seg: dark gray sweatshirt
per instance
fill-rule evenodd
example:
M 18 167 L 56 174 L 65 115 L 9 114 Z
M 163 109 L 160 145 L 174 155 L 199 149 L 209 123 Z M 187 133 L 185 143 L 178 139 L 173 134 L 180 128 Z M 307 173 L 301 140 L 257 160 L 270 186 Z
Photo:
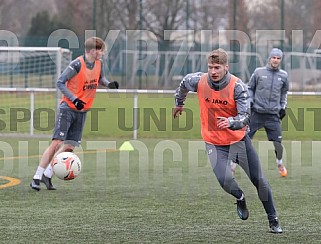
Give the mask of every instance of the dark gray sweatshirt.
M 288 81 L 288 76 L 287 72 L 281 69 L 274 69 L 268 64 L 264 67 L 256 68 L 249 81 L 248 86 L 251 101 L 251 105 L 253 110 L 259 113 L 278 114 L 281 109 L 285 109 L 287 105 L 287 94 L 289 86 Z

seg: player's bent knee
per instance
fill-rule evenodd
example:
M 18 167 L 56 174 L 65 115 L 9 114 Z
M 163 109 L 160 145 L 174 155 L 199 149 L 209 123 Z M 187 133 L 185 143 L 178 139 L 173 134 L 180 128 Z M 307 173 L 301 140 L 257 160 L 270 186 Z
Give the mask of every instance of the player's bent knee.
M 75 146 L 68 144 L 64 144 L 63 150 L 61 151 L 68 152 L 73 152 L 75 147 Z
M 54 148 L 54 151 L 57 152 L 61 146 L 63 142 L 64 141 L 57 140 L 53 140 L 51 143 L 51 147 Z
M 67 148 L 63 151 L 68 152 L 73 152 L 74 148 Z

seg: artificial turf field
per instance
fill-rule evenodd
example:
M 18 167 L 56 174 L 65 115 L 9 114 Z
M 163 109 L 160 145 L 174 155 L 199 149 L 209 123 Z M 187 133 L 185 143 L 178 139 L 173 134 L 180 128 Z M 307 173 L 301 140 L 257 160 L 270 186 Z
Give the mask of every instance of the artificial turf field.
M 246 194 L 250 216 L 246 221 L 240 220 L 236 213 L 235 200 L 221 189 L 212 172 L 204 150 L 203 142 L 198 140 L 173 140 L 149 139 L 130 141 L 135 151 L 118 151 L 124 140 L 85 140 L 77 151 L 83 163 L 83 168 L 79 177 L 72 181 L 66 182 L 53 178 L 58 191 L 49 191 L 42 185 L 42 190 L 37 192 L 30 189 L 29 184 L 38 163 L 39 155 L 48 142 L 43 139 L 24 140 L 8 139 L 1 142 L 1 147 L 5 148 L 0 163 L 0 175 L 20 179 L 21 183 L 15 186 L 0 189 L 0 231 L 0 243 L 180 243 L 320 243 L 321 237 L 320 217 L 321 186 L 320 141 L 285 141 L 285 160 L 288 170 L 288 177 L 281 179 L 275 166 L 273 148 L 269 142 L 253 140 L 253 142 L 259 153 L 265 174 L 271 185 L 280 221 L 285 233 L 277 235 L 268 233 L 268 223 L 262 206 L 257 197 L 255 189 L 240 168 L 237 169 L 236 178 Z M 1 186 L 9 182 L 0 178 Z
M 43 184 L 40 193 L 30 189 L 29 185 L 39 161 L 39 157 L 49 143 L 49 139 L 8 138 L 2 137 L 0 143 L 0 243 L 200 243 L 321 243 L 320 211 L 321 173 L 321 134 L 319 100 L 319 96 L 288 96 L 288 116 L 282 121 L 285 151 L 284 160 L 288 170 L 288 177 L 281 179 L 276 168 L 272 144 L 266 141 L 265 132 L 259 131 L 253 141 L 261 159 L 264 172 L 271 185 L 277 210 L 284 233 L 280 235 L 268 234 L 268 221 L 254 188 L 241 169 L 237 169 L 236 177 L 246 196 L 250 213 L 249 219 L 245 221 L 239 219 L 236 213 L 235 200 L 221 189 L 211 169 L 204 151 L 204 145 L 200 138 L 197 102 L 194 94 L 188 97 L 185 108 L 191 113 L 183 113 L 179 124 L 174 125 L 171 115 L 173 103 L 173 95 L 140 95 L 138 104 L 140 111 L 139 117 L 138 140 L 130 141 L 135 151 L 118 151 L 122 144 L 132 138 L 133 114 L 133 98 L 131 94 L 109 94 L 98 94 L 93 108 L 103 109 L 96 118 L 92 112 L 87 118 L 82 145 L 76 152 L 82 160 L 83 168 L 79 177 L 72 181 L 66 182 L 54 178 L 53 182 L 58 191 L 46 191 Z M 23 118 L 23 106 L 29 107 L 29 97 L 21 94 L 11 98 L 2 96 L 3 104 L 0 117 L 1 132 L 28 132 L 29 121 Z M 55 118 L 45 116 L 37 126 L 48 129 L 34 132 L 50 136 L 52 129 L 47 123 Z M 35 108 L 54 107 L 54 102 L 44 99 L 36 100 Z M 11 108 L 17 108 L 21 113 L 15 120 L 10 113 Z M 7 186 L 11 183 L 20 183 L 19 185 Z

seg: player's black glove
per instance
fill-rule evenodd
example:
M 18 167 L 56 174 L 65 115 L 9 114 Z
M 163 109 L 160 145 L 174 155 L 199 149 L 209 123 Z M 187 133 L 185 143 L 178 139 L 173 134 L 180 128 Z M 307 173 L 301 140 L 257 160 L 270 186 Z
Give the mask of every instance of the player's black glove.
M 285 117 L 286 113 L 286 110 L 285 109 L 281 109 L 279 112 L 279 117 L 281 120 Z
M 119 83 L 116 81 L 112 81 L 114 82 L 110 82 L 108 85 L 108 88 L 113 89 L 118 89 L 119 87 Z
M 73 101 L 73 103 L 77 109 L 78 110 L 82 110 L 83 109 L 85 104 L 87 104 L 85 102 L 77 98 Z
M 180 105 L 176 106 L 173 110 L 173 117 L 176 118 L 180 115 L 182 115 L 183 110 L 183 106 L 178 106 Z

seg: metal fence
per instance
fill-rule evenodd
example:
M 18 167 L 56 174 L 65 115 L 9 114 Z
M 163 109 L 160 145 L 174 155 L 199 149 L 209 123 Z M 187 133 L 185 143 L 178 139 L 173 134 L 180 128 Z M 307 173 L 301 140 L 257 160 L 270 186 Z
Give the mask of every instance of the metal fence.
M 207 67 L 206 56 L 209 52 L 202 52 L 194 51 L 189 53 L 172 51 L 163 52 L 159 51 L 145 51 L 121 50 L 116 57 L 107 57 L 108 68 L 107 73 L 111 78 L 120 79 L 123 88 L 152 89 L 174 89 L 185 74 L 200 71 L 207 72 Z M 290 91 L 321 91 L 321 54 L 311 53 L 287 52 L 284 56 L 282 67 L 289 75 Z M 228 52 L 231 58 L 230 65 L 230 72 L 238 76 L 246 83 L 247 83 L 255 68 L 266 65 L 267 60 L 257 53 L 253 52 Z
M 121 87 L 125 89 L 175 89 L 182 78 L 188 73 L 196 72 L 200 71 L 207 72 L 207 57 L 208 52 L 200 51 L 151 51 L 118 49 L 112 51 L 105 56 L 106 70 L 106 74 L 110 80 L 117 80 L 121 83 Z M 59 73 L 67 66 L 71 59 L 71 52 L 66 52 L 69 58 L 64 58 L 67 62 L 59 66 L 55 64 L 53 57 L 54 52 L 60 54 L 59 50 L 66 50 L 68 49 L 51 48 L 55 50 L 49 52 L 49 48 L 17 48 L 20 58 L 11 60 L 12 54 L 16 50 L 11 50 L 9 56 L 9 48 L 2 47 L 0 62 L 0 74 L 1 76 L 0 87 L 51 88 L 55 87 L 55 83 L 57 78 L 57 67 L 60 67 Z M 285 52 L 282 64 L 283 69 L 288 72 L 289 76 L 290 91 L 321 91 L 321 53 Z M 230 57 L 230 72 L 241 78 L 246 84 L 255 68 L 266 65 L 267 61 L 263 54 L 256 52 L 228 52 Z M 32 52 L 30 50 L 39 50 Z
M 60 98 L 56 96 L 56 89 L 50 88 L 0 88 L 0 94 L 3 99 L 3 105 L 0 111 L 0 135 L 8 137 L 50 137 L 54 126 L 56 105 Z M 157 90 L 135 89 L 117 89 L 119 90 L 97 89 L 98 93 L 127 94 L 128 96 L 133 102 L 131 103 L 133 115 L 132 120 L 132 139 L 139 139 L 138 129 L 139 125 L 139 97 L 144 94 L 148 94 L 151 99 L 157 95 L 174 95 L 175 91 L 173 90 Z M 321 95 L 321 92 L 289 92 L 289 95 L 298 96 L 304 95 L 309 96 Z M 170 97 L 170 99 L 174 99 L 174 97 Z

